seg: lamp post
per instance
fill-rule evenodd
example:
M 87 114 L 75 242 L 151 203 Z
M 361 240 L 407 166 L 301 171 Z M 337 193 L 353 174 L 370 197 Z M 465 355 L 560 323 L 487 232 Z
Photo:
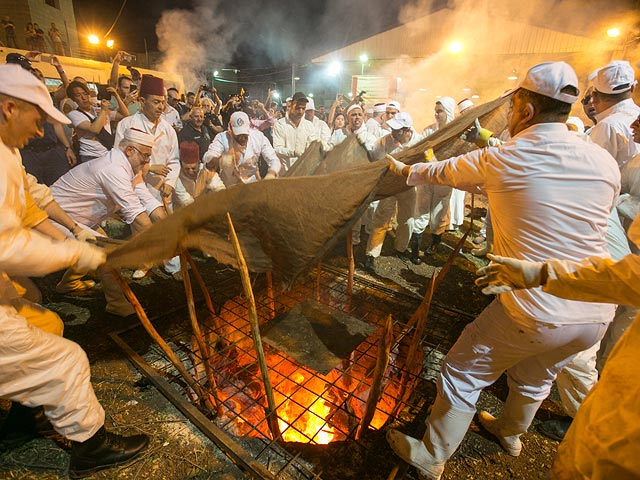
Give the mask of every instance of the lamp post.
M 364 53 L 360 55 L 359 58 L 361 65 L 361 75 L 364 75 L 364 71 L 365 65 L 368 61 L 369 59 L 368 55 L 365 53 Z

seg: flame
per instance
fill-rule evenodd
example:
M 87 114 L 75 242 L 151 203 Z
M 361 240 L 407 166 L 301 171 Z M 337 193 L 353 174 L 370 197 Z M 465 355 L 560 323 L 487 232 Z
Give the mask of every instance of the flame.
M 289 401 L 285 401 L 278 411 L 280 430 L 283 434 L 283 441 L 322 444 L 327 444 L 334 440 L 335 434 L 333 427 L 329 426 L 325 420 L 331 412 L 331 408 L 323 398 L 313 393 L 299 389 L 294 393 Z M 297 385 L 303 385 L 306 379 L 302 373 L 296 372 L 291 378 Z M 310 407 L 304 407 L 310 403 Z

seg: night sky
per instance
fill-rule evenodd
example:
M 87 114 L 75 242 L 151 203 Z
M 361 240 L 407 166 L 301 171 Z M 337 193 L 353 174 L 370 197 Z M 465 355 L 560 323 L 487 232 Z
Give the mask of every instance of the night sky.
M 128 0 L 120 17 L 110 37 L 115 39 L 119 48 L 136 52 L 143 52 L 146 37 L 150 52 L 158 49 L 155 27 L 163 11 L 173 9 L 193 10 L 197 5 L 215 9 L 217 14 L 227 24 L 242 25 L 241 31 L 234 34 L 233 48 L 231 64 L 238 67 L 270 67 L 295 61 L 301 63 L 308 61 L 311 57 L 343 46 L 398 25 L 398 15 L 402 5 L 413 3 L 407 0 L 389 2 L 378 0 L 241 0 L 227 1 L 181 0 L 176 1 L 162 0 L 147 1 Z M 89 30 L 105 33 L 114 21 L 123 0 L 75 0 L 76 21 L 80 35 Z

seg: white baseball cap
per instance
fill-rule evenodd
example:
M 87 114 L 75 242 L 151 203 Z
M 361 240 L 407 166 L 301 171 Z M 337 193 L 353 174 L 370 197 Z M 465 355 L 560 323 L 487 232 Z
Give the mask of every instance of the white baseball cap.
M 42 109 L 49 117 L 52 120 L 60 123 L 67 124 L 72 123 L 63 113 L 54 107 L 51 97 L 45 85 L 32 74 L 17 64 L 2 64 L 0 67 L 0 93 L 22 100 L 35 105 Z
M 394 118 L 390 119 L 386 122 L 389 127 L 394 130 L 398 130 L 404 128 L 409 128 L 413 126 L 413 122 L 411 117 L 408 112 L 399 112 Z
M 248 116 L 245 112 L 237 111 L 231 115 L 229 123 L 231 129 L 234 134 L 237 135 L 249 134 L 250 128 L 250 121 Z
M 399 111 L 400 111 L 400 106 L 399 102 L 395 101 L 390 101 L 386 103 L 386 108 L 393 108 Z
M 306 105 L 305 111 L 310 110 L 315 110 L 315 104 L 313 98 L 308 98 L 308 101 Z
M 613 94 L 622 93 L 630 90 L 636 83 L 634 70 L 628 61 L 618 60 L 614 60 L 607 65 L 597 70 L 592 80 L 594 88 L 599 92 L 606 94 Z
M 503 96 L 507 96 L 521 88 L 555 99 L 565 103 L 573 104 L 578 100 L 579 92 L 578 85 L 579 83 L 575 72 L 571 66 L 565 62 L 547 62 L 538 64 L 530 68 L 525 77 L 517 87 L 505 93 Z M 561 91 L 567 87 L 573 87 L 576 92 L 575 94 Z

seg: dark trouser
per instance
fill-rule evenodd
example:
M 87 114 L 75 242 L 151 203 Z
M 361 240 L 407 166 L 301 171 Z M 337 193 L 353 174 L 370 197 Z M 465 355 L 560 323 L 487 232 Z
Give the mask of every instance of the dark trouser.
M 39 183 L 49 186 L 53 184 L 56 180 L 70 169 L 63 146 L 57 146 L 42 152 L 27 150 L 21 150 L 23 164 L 27 172 L 36 177 Z

